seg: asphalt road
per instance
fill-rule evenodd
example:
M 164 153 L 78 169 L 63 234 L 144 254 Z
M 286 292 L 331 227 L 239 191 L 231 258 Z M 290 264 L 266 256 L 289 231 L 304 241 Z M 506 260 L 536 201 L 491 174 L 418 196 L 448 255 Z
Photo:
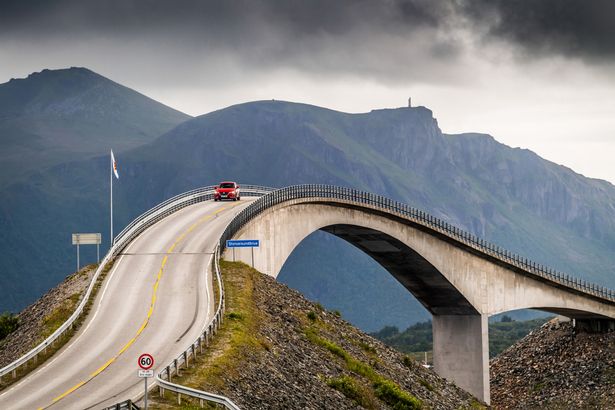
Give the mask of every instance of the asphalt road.
M 137 357 L 143 353 L 150 353 L 155 359 L 154 371 L 158 371 L 196 339 L 215 312 L 211 276 L 212 253 L 221 234 L 234 215 L 250 202 L 243 199 L 239 202 L 206 202 L 188 207 L 164 219 L 148 229 L 129 245 L 117 259 L 98 293 L 91 312 L 77 334 L 56 354 L 27 377 L 0 393 L 0 409 L 98 409 L 139 395 L 143 390 L 143 380 L 137 377 Z

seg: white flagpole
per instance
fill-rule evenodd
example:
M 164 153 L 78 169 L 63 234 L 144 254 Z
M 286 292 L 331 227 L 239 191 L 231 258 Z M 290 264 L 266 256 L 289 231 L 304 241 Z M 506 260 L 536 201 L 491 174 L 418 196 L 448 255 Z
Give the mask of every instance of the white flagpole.
M 113 162 L 112 153 L 110 156 L 110 241 L 112 247 L 113 245 Z

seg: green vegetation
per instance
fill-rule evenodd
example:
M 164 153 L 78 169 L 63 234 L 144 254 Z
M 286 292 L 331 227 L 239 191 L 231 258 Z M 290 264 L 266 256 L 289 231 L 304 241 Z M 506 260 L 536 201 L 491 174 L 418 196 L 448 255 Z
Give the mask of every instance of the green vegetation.
M 376 338 L 404 353 L 413 354 L 431 351 L 433 342 L 431 321 L 418 323 L 401 332 L 395 326 L 387 326 L 380 331 L 372 334 Z M 503 315 L 500 322 L 495 322 L 489 323 L 489 345 L 490 357 L 494 357 L 528 334 L 534 329 L 547 322 L 551 318 L 541 318 L 523 321 L 515 321 L 508 316 Z M 414 355 L 414 359 L 422 361 L 423 355 Z
M 471 404 L 471 409 L 478 410 L 482 410 L 486 409 L 486 407 L 475 399 L 472 399 Z
M 408 410 L 421 408 L 421 402 L 414 396 L 400 389 L 400 387 L 395 383 L 386 379 L 380 379 L 374 383 L 375 393 L 378 398 L 390 405 L 396 410 Z
M 384 377 L 379 374 L 369 365 L 355 358 L 334 342 L 327 339 L 319 335 L 315 326 L 312 326 L 304 331 L 308 340 L 315 344 L 324 348 L 344 361 L 348 370 L 353 373 L 366 378 L 372 385 L 373 392 L 376 397 L 393 407 L 393 409 L 405 410 L 408 409 L 418 409 L 422 406 L 421 401 L 409 393 L 402 390 L 395 382 Z M 353 392 L 352 384 L 344 387 Z
M 7 312 L 0 315 L 0 341 L 4 339 L 9 334 L 16 330 L 19 326 L 19 322 L 17 316 Z
M 243 319 L 243 315 L 241 313 L 235 312 L 231 312 L 227 314 L 227 318 L 231 320 L 241 320 Z
M 307 318 L 311 321 L 315 321 L 316 319 L 316 314 L 312 311 L 311 311 L 307 313 Z
M 62 301 L 60 305 L 42 320 L 42 327 L 40 335 L 42 340 L 46 339 L 49 336 L 63 324 L 74 312 L 78 304 L 81 295 L 80 293 L 76 293 Z
M 430 320 L 425 322 L 417 323 L 411 326 L 403 332 L 400 333 L 398 328 L 393 326 L 387 326 L 378 332 L 371 334 L 376 338 L 404 353 L 431 351 L 433 342 L 432 333 L 432 325 Z
M 344 374 L 343 376 L 327 380 L 327 385 L 339 391 L 358 405 L 368 409 L 375 408 L 373 400 L 370 396 L 370 392 L 362 385 L 352 377 Z
M 434 389 L 432 385 L 426 380 L 420 377 L 419 382 L 422 385 L 430 391 L 434 391 Z

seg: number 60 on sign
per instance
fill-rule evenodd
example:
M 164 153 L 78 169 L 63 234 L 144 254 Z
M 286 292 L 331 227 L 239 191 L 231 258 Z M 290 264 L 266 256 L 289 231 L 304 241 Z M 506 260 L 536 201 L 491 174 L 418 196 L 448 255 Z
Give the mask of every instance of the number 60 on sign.
M 145 353 L 141 355 L 140 355 L 138 359 L 138 364 L 140 368 L 144 370 L 148 370 L 153 367 L 154 363 L 154 359 L 153 358 L 150 354 Z

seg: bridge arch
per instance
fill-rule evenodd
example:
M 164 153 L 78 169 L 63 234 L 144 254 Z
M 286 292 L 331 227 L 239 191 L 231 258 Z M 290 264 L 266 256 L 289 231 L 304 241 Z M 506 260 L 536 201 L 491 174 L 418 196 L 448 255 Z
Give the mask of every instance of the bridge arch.
M 282 189 L 260 199 L 240 213 L 228 228 L 222 239 L 260 239 L 261 247 L 255 250 L 235 249 L 235 257 L 276 278 L 290 254 L 301 241 L 316 230 L 323 230 L 344 239 L 370 255 L 409 290 L 433 314 L 434 352 L 434 368 L 439 374 L 454 381 L 461 387 L 489 403 L 488 344 L 488 317 L 494 314 L 524 308 L 537 308 L 578 318 L 615 318 L 615 298 L 612 292 L 581 284 L 470 235 L 422 212 L 379 196 L 341 188 L 309 185 Z M 226 259 L 233 257 L 227 249 Z

